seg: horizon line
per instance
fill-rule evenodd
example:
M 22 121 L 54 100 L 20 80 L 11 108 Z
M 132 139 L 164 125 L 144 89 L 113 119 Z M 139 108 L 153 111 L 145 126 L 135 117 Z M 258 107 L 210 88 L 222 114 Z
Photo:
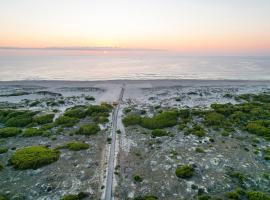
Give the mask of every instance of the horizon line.
M 83 47 L 77 46 L 79 47 L 74 46 L 60 47 L 55 46 L 49 47 L 20 47 L 4 46 L 0 46 L 0 49 L 5 50 L 63 50 L 70 51 L 74 50 L 85 51 L 168 51 L 165 49 L 161 49 L 143 48 L 131 48 L 113 47 Z

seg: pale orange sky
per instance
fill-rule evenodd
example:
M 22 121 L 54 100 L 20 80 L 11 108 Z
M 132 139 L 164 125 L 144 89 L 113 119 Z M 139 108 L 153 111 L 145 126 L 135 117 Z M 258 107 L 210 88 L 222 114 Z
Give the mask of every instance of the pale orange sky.
M 260 52 L 270 51 L 270 0 L 205 0 L 201 1 L 197 0 L 168 0 L 164 1 L 160 0 L 139 0 L 135 1 L 125 0 L 105 1 L 107 0 L 59 0 L 55 1 L 51 0 L 9 0 L 11 1 L 0 1 L 0 46 L 19 47 L 46 47 L 55 46 L 59 47 L 76 46 L 98 46 L 130 48 L 139 48 L 162 49 L 174 50 L 191 52 L 194 51 L 255 52 Z

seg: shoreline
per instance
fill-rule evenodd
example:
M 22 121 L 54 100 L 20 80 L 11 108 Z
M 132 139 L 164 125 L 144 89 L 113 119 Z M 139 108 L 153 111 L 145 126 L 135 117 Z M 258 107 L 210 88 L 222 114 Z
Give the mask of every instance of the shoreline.
M 223 83 L 270 83 L 270 80 L 245 80 L 239 79 L 241 80 L 233 79 L 146 79 L 142 80 L 130 79 L 117 79 L 115 80 L 89 80 L 85 81 L 85 80 L 80 81 L 76 80 L 16 80 L 4 81 L 0 81 L 0 85 L 5 84 L 3 85 L 9 84 L 13 84 L 11 85 L 18 83 L 22 84 L 35 83 L 39 84 L 50 83 L 72 83 L 76 84 L 77 83 L 81 84 L 92 83 L 96 84 L 105 83 L 115 83 L 119 84 L 128 83 L 126 84 L 132 83 L 130 84 L 139 83 L 193 83 Z

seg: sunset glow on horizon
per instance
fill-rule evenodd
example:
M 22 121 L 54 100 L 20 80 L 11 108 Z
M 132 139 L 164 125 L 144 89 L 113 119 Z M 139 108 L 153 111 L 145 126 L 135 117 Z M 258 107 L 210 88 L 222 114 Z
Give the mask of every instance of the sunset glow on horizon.
M 166 1 L 158 0 L 139 0 L 135 1 L 121 0 L 110 1 L 100 0 L 60 0 L 56 1 L 50 0 L 45 1 L 41 0 L 12 0 L 0 2 L 0 46 L 11 47 L 67 47 L 71 46 L 88 47 L 108 47 L 131 48 L 162 49 L 189 52 L 197 51 L 242 52 L 270 52 L 270 1 L 266 0 L 222 0 L 218 1 L 214 0 L 191 0 L 187 1 L 179 0 L 170 0 Z

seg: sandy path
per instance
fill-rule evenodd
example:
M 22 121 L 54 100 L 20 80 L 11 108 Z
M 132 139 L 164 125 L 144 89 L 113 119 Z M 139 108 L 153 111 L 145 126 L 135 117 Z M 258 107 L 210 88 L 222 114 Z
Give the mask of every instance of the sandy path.
M 113 111 L 112 118 L 112 138 L 110 151 L 108 167 L 107 172 L 107 180 L 105 188 L 105 200 L 115 199 L 113 197 L 112 191 L 113 183 L 114 164 L 116 155 L 115 154 L 116 136 L 117 124 L 119 108 L 122 100 L 125 88 L 123 86 L 120 93 L 118 100 L 118 104 Z

